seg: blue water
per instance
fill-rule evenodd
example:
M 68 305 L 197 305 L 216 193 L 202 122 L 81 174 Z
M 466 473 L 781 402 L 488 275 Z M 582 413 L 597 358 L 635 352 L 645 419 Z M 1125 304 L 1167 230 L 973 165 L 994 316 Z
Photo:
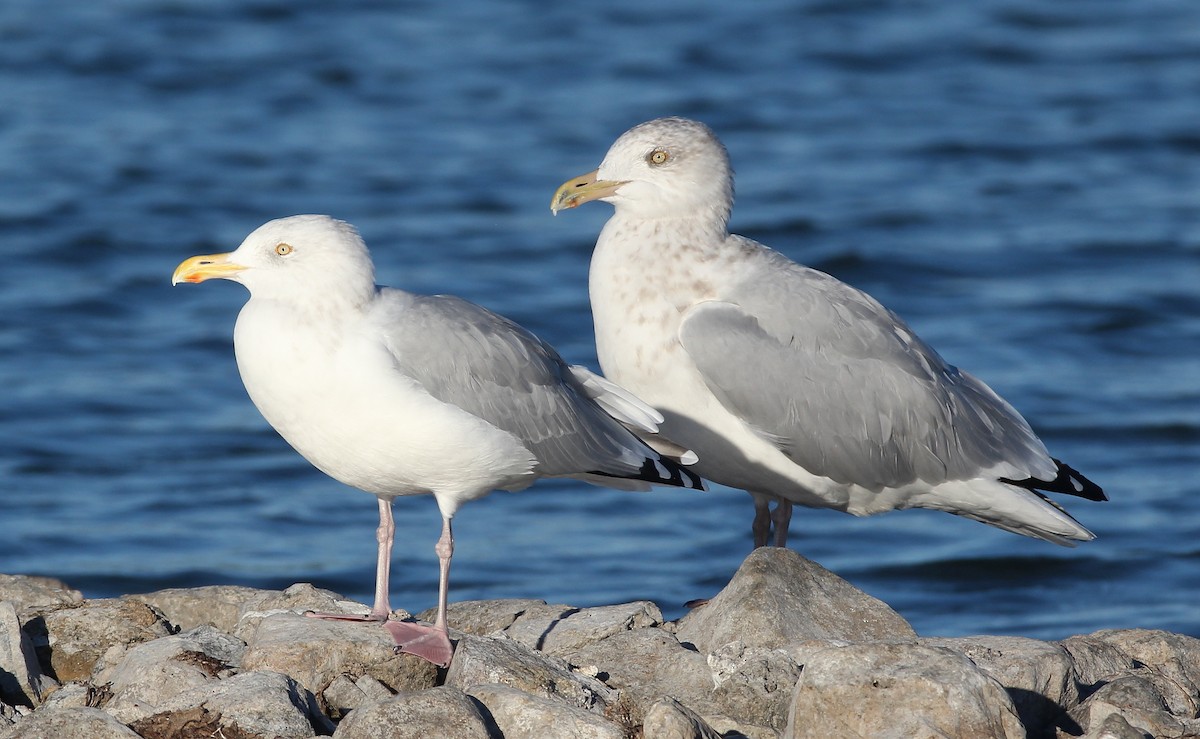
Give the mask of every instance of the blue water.
M 218 582 L 278 588 L 304 580 L 368 601 L 374 572 L 375 501 L 315 473 L 272 432 L 245 397 L 232 357 L 231 327 L 246 294 L 235 284 L 169 287 L 170 272 L 184 256 L 231 249 L 264 220 L 300 212 L 325 212 L 356 223 L 373 248 L 381 281 L 421 292 L 455 292 L 516 319 L 556 345 L 569 360 L 595 366 L 585 280 L 591 246 L 610 209 L 598 204 L 551 218 L 548 199 L 559 182 L 593 168 L 614 138 L 634 123 L 669 113 L 703 119 L 724 137 L 740 176 L 732 227 L 869 291 L 904 317 L 950 361 L 981 376 L 1026 414 L 1053 452 L 1106 487 L 1112 502 L 1063 501 L 1100 538 L 1070 551 L 939 513 L 908 512 L 861 520 L 833 512 L 796 510 L 792 546 L 894 606 L 924 635 L 1015 634 L 1049 639 L 1106 627 L 1166 628 L 1200 636 L 1200 3 L 1189 0 L 978 0 L 969 3 L 865 1 L 502 3 L 485 0 L 339 3 L 212 0 L 7 0 L 0 8 L 0 572 L 56 575 L 93 597 Z M 740 491 L 619 493 L 568 482 L 543 482 L 523 494 L 497 494 L 465 507 L 457 519 L 452 598 L 532 597 L 584 606 L 651 597 L 671 616 L 725 584 L 749 549 L 750 499 Z M 393 603 L 417 611 L 435 603 L 437 511 L 431 498 L 398 500 Z

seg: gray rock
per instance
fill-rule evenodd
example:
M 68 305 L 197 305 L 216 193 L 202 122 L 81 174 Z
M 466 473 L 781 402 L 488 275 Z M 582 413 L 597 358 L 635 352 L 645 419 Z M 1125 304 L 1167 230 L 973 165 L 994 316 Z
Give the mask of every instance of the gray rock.
M 1179 737 L 1187 735 L 1181 722 L 1169 710 L 1155 683 L 1145 677 L 1137 675 L 1126 675 L 1114 679 L 1101 686 L 1080 705 L 1071 712 L 1081 726 L 1087 728 L 1089 733 L 1101 732 L 1109 718 L 1114 715 L 1120 716 L 1127 726 L 1154 737 Z M 1109 732 L 1115 724 L 1110 723 Z
M 663 621 L 661 612 L 653 602 L 645 601 L 583 609 L 565 605 L 550 605 L 541 600 L 523 599 L 468 601 L 449 604 L 447 616 L 452 631 L 475 635 L 503 635 L 544 653 L 560 656 L 621 631 L 661 625 Z M 437 612 L 431 609 L 420 614 L 419 619 L 431 620 Z
M 1058 729 L 1078 736 L 1081 728 L 1066 714 L 1066 708 L 1076 705 L 1079 701 L 1074 665 L 1070 655 L 1061 645 L 1028 638 L 1005 636 L 975 636 L 960 638 L 937 638 L 921 639 L 919 643 L 952 649 L 965 655 L 1005 687 L 1030 737 L 1045 737 L 1053 739 Z
M 723 715 L 715 714 L 710 716 L 703 716 L 704 720 L 721 736 L 730 739 L 780 739 L 781 733 L 768 727 L 754 725 Z
M 101 708 L 107 701 L 111 695 L 105 686 L 97 686 L 90 682 L 73 682 L 63 685 L 48 696 L 42 705 L 38 707 L 38 711 L 58 710 L 65 708 Z
M 864 593 L 822 567 L 785 548 L 763 547 L 755 550 L 745 560 L 728 585 L 705 605 L 692 611 L 679 621 L 676 633 L 681 642 L 689 642 L 707 654 L 730 642 L 739 641 L 749 646 L 776 648 L 792 643 L 815 639 L 831 639 L 855 642 L 910 638 L 916 635 L 910 625 L 886 604 Z
M 1083 739 L 1155 739 L 1152 735 L 1144 732 L 1131 726 L 1119 713 L 1112 713 L 1107 716 L 1096 729 L 1083 735 Z
M 207 728 L 212 736 L 230 735 L 245 739 L 302 739 L 333 731 L 333 725 L 319 710 L 315 697 L 287 675 L 267 671 L 254 671 L 240 674 L 183 692 L 162 704 L 160 712 L 131 723 L 131 727 L 140 734 L 166 736 L 183 733 L 179 727 L 194 724 Z M 194 736 L 205 735 L 193 728 Z
M 420 691 L 400 693 L 385 701 L 370 704 L 354 710 L 342 721 L 333 735 L 336 739 L 427 739 L 431 737 L 442 739 L 489 739 L 493 734 L 485 717 L 476 702 L 461 691 L 450 687 L 443 686 Z
M 850 642 L 842 640 L 820 639 L 822 640 L 807 640 L 786 645 L 778 649 L 789 655 L 796 664 L 802 667 L 812 655 L 831 648 L 847 646 Z
M 784 738 L 840 736 L 887 737 L 1025 737 L 1025 733 L 1012 702 L 1004 688 L 964 656 L 952 650 L 913 643 L 850 644 L 812 654 L 806 662 L 797 686 Z
M 61 581 L 51 577 L 0 574 L 0 601 L 12 601 L 19 616 L 25 622 L 30 614 L 38 614 L 64 607 L 78 605 L 84 601 L 82 593 L 71 588 Z
M 673 698 L 661 698 L 652 704 L 646 712 L 643 724 L 643 736 L 647 739 L 721 739 L 721 735 L 714 729 L 699 715 Z
M 733 717 L 756 726 L 762 726 L 781 731 L 786 727 L 793 694 L 802 669 L 783 651 L 746 646 L 738 641 L 720 648 L 708 658 L 715 686 L 711 694 L 711 711 Z
M 559 700 L 576 707 L 600 711 L 616 697 L 612 690 L 593 677 L 573 671 L 564 660 L 539 653 L 520 643 L 504 637 L 484 637 L 464 635 L 457 645 L 456 652 L 446 675 L 445 685 L 467 691 L 479 685 L 494 684 L 506 685 L 537 696 Z
M 355 708 L 371 703 L 382 701 L 391 697 L 392 693 L 386 686 L 368 675 L 363 675 L 355 679 L 343 674 L 338 676 L 320 695 L 328 707 L 330 717 L 339 719 Z
M 39 621 L 26 624 L 26 632 L 30 634 L 43 667 L 48 665 L 54 676 L 61 682 L 87 679 L 98 661 L 112 650 L 107 659 L 115 662 L 118 655 L 132 645 L 170 635 L 170 626 L 159 612 L 143 603 L 110 599 L 86 601 L 79 605 L 46 613 Z
M 279 591 L 267 591 L 241 586 L 216 585 L 190 588 L 167 589 L 145 594 L 124 596 L 128 600 L 136 600 L 153 606 L 163 613 L 169 622 L 181 630 L 188 630 L 208 623 L 225 632 L 232 632 L 243 612 L 245 604 L 255 600 L 265 600 L 269 594 L 279 595 Z
M 656 605 L 648 601 L 638 601 L 631 603 L 582 609 L 570 608 L 556 614 L 536 614 L 529 612 L 520 615 L 503 633 L 516 641 L 548 654 L 561 656 L 622 631 L 661 625 L 663 621 L 661 612 Z
M 284 591 L 261 590 L 242 604 L 238 623 L 231 632 L 248 642 L 252 641 L 247 634 L 252 633 L 263 618 L 282 613 L 302 615 L 306 612 L 322 612 L 356 614 L 367 614 L 370 608 L 363 604 L 343 599 L 341 595 L 303 583 L 291 585 Z M 407 612 L 393 611 L 400 618 L 408 617 Z
M 544 600 L 526 599 L 495 599 L 454 602 L 447 606 L 447 621 L 452 630 L 479 636 L 491 635 L 506 629 L 521 617 L 527 616 L 534 617 L 561 615 L 575 609 L 565 605 L 548 605 Z M 417 619 L 432 623 L 436 615 L 436 608 L 431 608 L 419 614 Z
M 206 625 L 182 634 L 165 637 L 133 646 L 124 655 L 120 662 L 97 670 L 94 681 L 98 685 L 107 685 L 111 696 L 102 707 L 127 725 L 161 711 L 163 707 L 182 693 L 205 687 L 218 680 L 232 675 L 234 667 L 240 664 L 246 646 L 239 639 Z
M 641 724 L 650 706 L 664 696 L 675 698 L 707 718 L 710 694 L 714 686 L 711 670 L 704 655 L 685 647 L 670 633 L 656 627 L 621 632 L 567 655 L 568 661 L 582 669 L 594 670 L 607 685 L 620 691 L 623 707 L 634 725 Z
M 536 696 L 506 685 L 489 684 L 473 686 L 467 693 L 484 705 L 504 739 L 541 739 L 547 736 L 551 726 L 554 736 L 576 739 L 625 739 L 626 732 L 624 728 L 594 712 L 569 705 L 559 700 Z
M 394 691 L 423 689 L 436 685 L 437 667 L 409 654 L 393 654 L 394 641 L 381 625 L 373 623 L 316 619 L 286 611 L 255 619 L 253 628 L 238 628 L 249 645 L 241 663 L 244 670 L 271 670 L 290 675 L 313 694 L 320 694 L 340 675 L 349 675 L 352 679 L 368 674 Z
M 41 703 L 43 696 L 56 685 L 55 681 L 42 673 L 32 641 L 22 629 L 14 603 L 0 600 L 0 701 L 12 705 L 34 706 Z
M 0 576 L 0 594 L 13 594 L 13 604 L 0 603 L 0 739 L 49 736 L 131 737 L 128 723 L 145 739 L 222 735 L 228 739 L 307 737 L 335 730 L 330 717 L 342 719 L 337 735 L 360 739 L 399 736 L 547 736 L 713 739 L 717 736 L 771 739 L 806 736 L 1014 736 L 1046 737 L 1085 734 L 1089 739 L 1200 735 L 1200 639 L 1146 630 L 1103 631 L 1054 644 L 1008 636 L 918 640 L 895 613 L 793 552 L 765 549 L 750 555 L 731 584 L 707 605 L 675 624 L 664 624 L 656 605 L 646 602 L 582 609 L 534 600 L 476 601 L 450 605 L 451 625 L 462 629 L 458 652 L 439 689 L 437 668 L 409 655 L 394 655 L 390 635 L 376 624 L 305 619 L 303 610 L 364 612 L 366 607 L 303 583 L 279 592 L 219 586 L 88 601 L 55 580 Z M 40 671 L 66 676 L 61 687 Z M 195 627 L 172 636 L 172 623 Z
M 142 739 L 136 732 L 105 712 L 94 708 L 66 708 L 38 710 L 20 719 L 11 726 L 0 731 L 0 739 L 63 739 L 67 737 L 85 737 L 89 739 Z
M 1157 630 L 1106 630 L 1087 635 L 1075 636 L 1060 642 L 1073 659 L 1078 681 L 1087 692 L 1117 677 L 1128 675 L 1137 675 L 1151 682 L 1171 713 L 1178 718 L 1196 717 L 1200 691 L 1200 640 L 1190 637 Z
M 1059 642 L 1071 657 L 1081 692 L 1089 693 L 1111 678 L 1132 672 L 1144 666 L 1131 656 L 1125 653 L 1115 644 L 1104 638 L 1104 634 L 1112 632 L 1097 632 L 1093 634 L 1073 636 Z

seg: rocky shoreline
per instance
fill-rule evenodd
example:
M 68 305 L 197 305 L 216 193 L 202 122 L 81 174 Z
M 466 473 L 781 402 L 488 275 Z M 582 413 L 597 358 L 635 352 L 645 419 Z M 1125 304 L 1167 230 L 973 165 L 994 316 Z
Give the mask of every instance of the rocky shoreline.
M 89 599 L 52 578 L 0 575 L 0 739 L 84 736 L 94 739 L 177 738 L 271 739 L 330 735 L 343 739 L 412 737 L 485 738 L 669 739 L 845 737 L 1200 737 L 1200 639 L 1148 629 L 1104 631 L 1053 642 L 1015 637 L 922 638 L 891 608 L 788 549 L 762 548 L 750 555 L 725 589 L 678 621 L 665 623 L 657 605 L 647 601 L 583 609 L 528 599 L 452 603 L 449 616 L 458 651 L 446 671 L 407 655 L 394 655 L 387 632 L 367 624 L 306 619 L 303 611 L 366 609 L 303 583 L 278 592 L 231 586 L 174 589 L 113 599 Z

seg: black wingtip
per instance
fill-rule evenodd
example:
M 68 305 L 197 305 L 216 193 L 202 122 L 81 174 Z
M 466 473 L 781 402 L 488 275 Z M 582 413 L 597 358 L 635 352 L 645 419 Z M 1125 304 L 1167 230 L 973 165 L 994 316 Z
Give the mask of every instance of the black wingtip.
M 656 459 L 647 457 L 640 470 L 638 478 L 652 483 L 699 490 L 705 490 L 703 481 L 699 476 L 672 460 L 660 457 Z
M 1057 475 L 1054 480 L 1048 481 L 1032 478 L 1017 481 L 1004 478 L 1000 478 L 1001 482 L 1025 488 L 1032 491 L 1041 490 L 1049 492 L 1073 495 L 1094 501 L 1107 501 L 1108 499 L 1101 487 L 1090 480 L 1073 468 L 1057 459 L 1052 459 L 1057 468 Z
M 595 470 L 589 472 L 588 474 L 597 476 L 638 480 L 660 485 L 699 490 L 706 490 L 705 483 L 701 477 L 680 464 L 669 459 L 660 457 L 656 458 L 646 457 L 641 467 L 636 473 L 626 474 L 616 474 Z

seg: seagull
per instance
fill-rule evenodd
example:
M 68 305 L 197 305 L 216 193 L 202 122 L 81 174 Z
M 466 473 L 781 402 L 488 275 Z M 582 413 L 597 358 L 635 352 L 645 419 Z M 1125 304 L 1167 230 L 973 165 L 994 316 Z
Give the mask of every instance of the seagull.
M 496 490 L 520 491 L 541 477 L 569 477 L 623 489 L 648 489 L 652 484 L 701 489 L 702 480 L 680 464 L 694 462 L 696 455 L 664 442 L 679 452 L 677 460 L 657 453 L 633 431 L 652 441 L 662 416 L 630 393 L 583 367 L 567 365 L 553 348 L 513 322 L 465 300 L 449 295 L 426 296 L 375 285 L 373 264 L 365 244 L 352 225 L 323 215 L 301 215 L 270 221 L 252 232 L 234 252 L 188 258 L 174 272 L 172 284 L 220 278 L 243 284 L 251 294 L 234 327 L 235 358 L 248 395 L 271 426 L 301 455 L 329 477 L 377 496 L 379 511 L 377 572 L 374 605 L 368 615 L 310 614 L 316 617 L 381 622 L 393 636 L 397 652 L 410 653 L 444 667 L 452 658 L 446 619 L 449 568 L 454 544 L 450 522 L 461 504 Z M 389 573 L 394 532 L 392 501 L 396 496 L 432 494 L 442 514 L 442 531 L 435 547 L 440 566 L 438 610 L 434 626 L 389 619 Z
M 946 362 L 895 314 L 867 294 L 750 239 L 727 232 L 734 199 L 733 176 L 727 151 L 707 125 L 673 116 L 639 124 L 616 139 L 597 170 L 563 183 L 550 202 L 553 213 L 595 200 L 612 203 L 615 212 L 602 229 L 591 260 L 589 287 L 599 362 L 604 375 L 663 412 L 662 433 L 699 454 L 695 470 L 708 480 L 748 491 L 755 500 L 754 546 L 765 546 L 774 527 L 774 546 L 785 547 L 793 504 L 834 509 L 860 516 L 913 507 L 940 510 L 1068 547 L 1095 536 L 1043 493 L 1064 493 L 1098 501 L 1107 499 L 1100 487 L 1051 455 L 1020 414 L 982 381 Z

